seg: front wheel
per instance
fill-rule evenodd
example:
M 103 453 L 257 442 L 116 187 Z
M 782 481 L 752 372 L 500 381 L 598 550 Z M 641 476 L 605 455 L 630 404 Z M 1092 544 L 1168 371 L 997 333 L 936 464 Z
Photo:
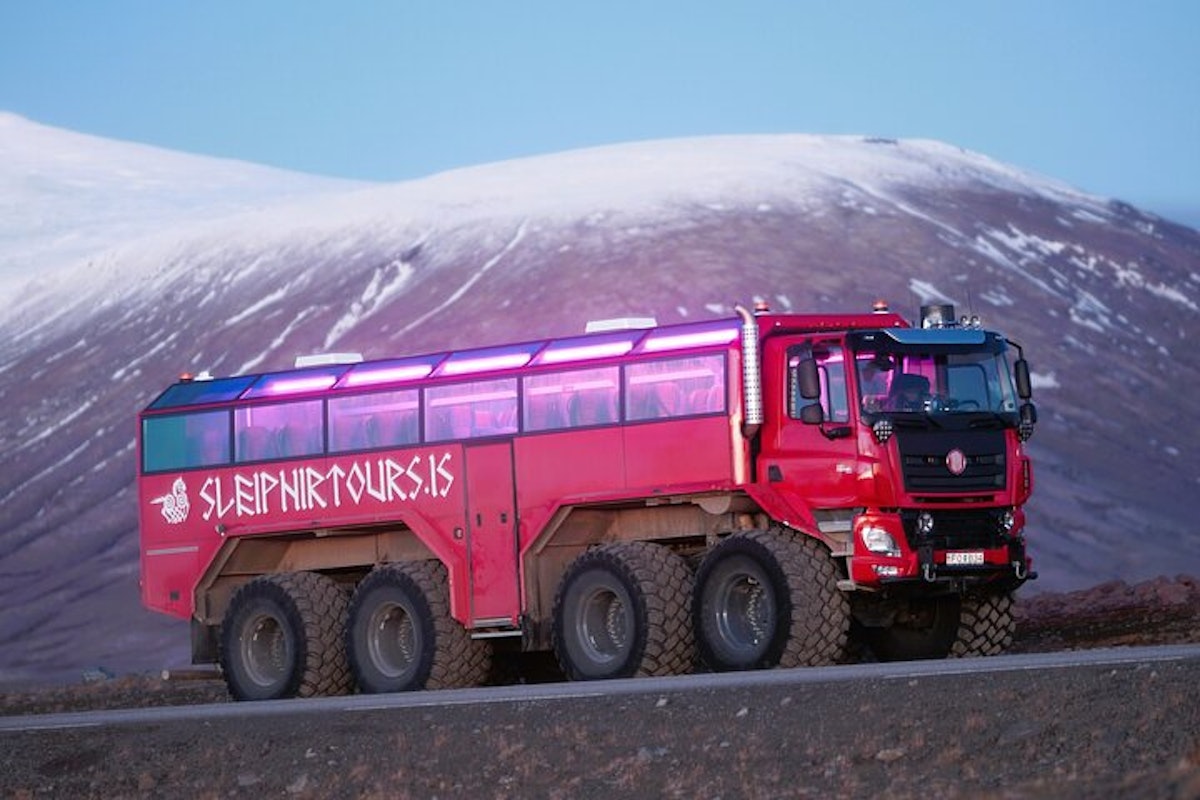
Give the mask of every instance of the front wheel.
M 345 593 L 331 578 L 311 572 L 298 572 L 263 576 L 246 583 L 232 597 L 221 631 L 220 661 L 230 694 L 237 700 L 259 700 L 325 695 L 346 694 L 351 687 L 349 670 L 342 642 L 347 603 Z
M 848 644 L 850 609 L 845 595 L 837 589 L 838 571 L 826 548 L 815 539 L 792 531 L 770 530 L 731 535 L 710 551 L 698 569 L 692 610 L 701 658 L 713 669 L 723 671 L 765 668 L 828 665 L 844 660 Z
M 1014 598 L 1011 592 L 975 594 L 965 596 L 961 603 L 958 632 L 950 651 L 950 657 L 967 657 L 999 655 L 1011 646 L 1015 633 L 1016 623 L 1013 613 Z
M 555 597 L 553 640 L 554 651 L 566 675 L 573 680 L 584 680 L 679 674 L 690 670 L 694 657 L 694 640 L 686 611 L 692 584 L 692 574 L 684 560 L 661 545 L 642 542 L 609 544 L 586 551 L 568 567 Z

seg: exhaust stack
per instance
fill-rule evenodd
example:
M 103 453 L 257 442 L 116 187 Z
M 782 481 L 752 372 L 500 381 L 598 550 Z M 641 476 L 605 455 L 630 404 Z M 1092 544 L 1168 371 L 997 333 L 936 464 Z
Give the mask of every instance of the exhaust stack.
M 741 331 L 743 355 L 743 388 L 745 412 L 742 430 L 744 436 L 751 438 L 757 433 L 763 421 L 762 391 L 760 369 L 758 326 L 754 315 L 742 305 L 737 304 L 733 307 L 741 320 Z

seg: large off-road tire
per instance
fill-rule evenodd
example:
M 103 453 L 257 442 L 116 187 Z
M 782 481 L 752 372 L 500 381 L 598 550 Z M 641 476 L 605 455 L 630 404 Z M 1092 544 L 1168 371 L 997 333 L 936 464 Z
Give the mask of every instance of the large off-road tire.
M 817 540 L 793 531 L 773 530 L 734 534 L 710 550 L 698 569 L 692 610 L 700 656 L 711 669 L 722 671 L 764 668 L 830 665 L 845 659 L 851 617 L 848 599 L 837 587 L 838 571 L 827 549 Z
M 486 642 L 472 639 L 469 633 L 450 613 L 449 590 L 445 567 L 435 560 L 378 566 L 361 581 L 351 600 L 346 635 L 346 649 L 354 678 L 362 693 L 375 693 L 454 688 L 477 685 L 483 682 L 489 672 L 491 650 Z
M 946 658 L 959 635 L 961 600 L 956 594 L 937 597 L 916 597 L 899 600 L 892 623 L 884 627 L 864 627 L 864 633 L 867 643 L 880 661 L 901 661 Z
M 346 594 L 336 582 L 325 576 L 309 571 L 261 576 L 243 585 L 233 596 L 222 624 L 220 643 L 220 661 L 230 694 L 237 700 L 258 700 L 344 694 L 353 687 L 342 639 L 347 609 Z
M 1015 634 L 1016 622 L 1013 613 L 1014 598 L 1011 592 L 972 594 L 962 598 L 958 631 L 949 653 L 951 657 L 989 656 L 1001 654 L 1011 646 Z
M 695 657 L 695 645 L 688 612 L 688 601 L 692 588 L 692 573 L 684 560 L 663 546 L 642 541 L 603 545 L 587 550 L 570 565 L 559 584 L 554 605 L 553 644 L 556 657 L 568 679 L 581 680 L 681 674 L 691 670 Z

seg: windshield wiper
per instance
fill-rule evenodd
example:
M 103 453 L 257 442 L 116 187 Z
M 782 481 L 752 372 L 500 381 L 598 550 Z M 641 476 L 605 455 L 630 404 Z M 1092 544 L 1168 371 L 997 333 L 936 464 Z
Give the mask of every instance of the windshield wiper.
M 932 426 L 940 429 L 944 426 L 937 422 L 929 412 L 923 411 L 904 411 L 902 412 L 887 412 L 887 417 L 892 420 L 893 425 L 900 427 L 920 427 L 927 428 Z
M 973 428 L 994 427 L 1003 428 L 1011 426 L 1009 421 L 999 413 L 994 411 L 978 411 L 973 414 L 980 415 L 968 422 L 968 427 Z

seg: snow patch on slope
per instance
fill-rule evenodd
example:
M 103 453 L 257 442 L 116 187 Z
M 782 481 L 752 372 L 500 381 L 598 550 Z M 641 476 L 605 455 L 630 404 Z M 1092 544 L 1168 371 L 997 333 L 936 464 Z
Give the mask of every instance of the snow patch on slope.
M 407 286 L 414 273 L 414 266 L 401 259 L 397 259 L 383 266 L 375 268 L 368 284 L 358 299 L 352 302 L 348 310 L 334 325 L 324 339 L 324 347 L 329 348 L 348 332 L 383 308 Z

